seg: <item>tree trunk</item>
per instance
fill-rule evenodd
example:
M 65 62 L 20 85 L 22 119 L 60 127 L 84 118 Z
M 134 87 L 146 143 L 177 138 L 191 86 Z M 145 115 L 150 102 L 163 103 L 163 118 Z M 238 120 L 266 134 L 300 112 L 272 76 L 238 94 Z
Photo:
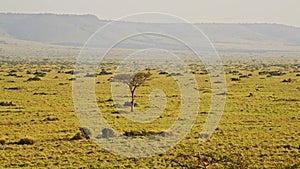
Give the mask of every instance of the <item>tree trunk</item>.
M 135 111 L 134 110 L 134 91 L 132 91 L 131 94 L 131 112 Z

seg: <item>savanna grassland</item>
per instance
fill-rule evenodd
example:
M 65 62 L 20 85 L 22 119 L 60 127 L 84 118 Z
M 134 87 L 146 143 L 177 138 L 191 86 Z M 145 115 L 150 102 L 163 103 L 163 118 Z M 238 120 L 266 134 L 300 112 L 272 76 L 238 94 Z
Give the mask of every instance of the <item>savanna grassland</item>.
M 72 83 L 77 77 L 73 74 L 75 57 L 28 57 L 21 59 L 17 57 L 2 57 L 0 67 L 0 168 L 16 168 L 20 167 L 31 168 L 300 168 L 300 65 L 299 54 L 290 54 L 293 56 L 276 56 L 270 53 L 261 53 L 254 57 L 249 57 L 249 54 L 237 53 L 233 54 L 225 53 L 223 59 L 227 83 L 226 106 L 221 120 L 216 130 L 209 140 L 203 144 L 199 144 L 199 135 L 209 112 L 211 95 L 210 80 L 202 64 L 187 61 L 194 73 L 198 84 L 201 101 L 197 119 L 192 129 L 183 140 L 174 147 L 166 152 L 155 157 L 143 158 L 128 158 L 112 154 L 85 137 L 80 129 L 80 124 L 77 118 L 72 99 Z M 118 113 L 111 98 L 110 80 L 118 63 L 113 59 L 108 59 L 100 66 L 95 82 L 97 103 L 107 121 L 120 133 L 130 133 L 134 136 L 147 138 L 149 133 L 159 133 L 165 130 L 176 120 L 180 107 L 180 93 L 173 79 L 169 74 L 174 72 L 163 73 L 159 70 L 150 70 L 152 76 L 136 92 L 136 110 L 146 110 L 149 106 L 148 96 L 152 89 L 158 88 L 165 92 L 168 101 L 164 113 L 152 123 L 147 124 L 131 123 Z M 104 69 L 106 73 L 101 73 Z

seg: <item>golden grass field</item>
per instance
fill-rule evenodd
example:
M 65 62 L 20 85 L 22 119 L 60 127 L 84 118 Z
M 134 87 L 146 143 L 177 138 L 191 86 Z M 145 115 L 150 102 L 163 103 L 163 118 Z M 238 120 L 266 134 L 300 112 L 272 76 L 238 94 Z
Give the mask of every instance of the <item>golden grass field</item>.
M 70 139 L 79 132 L 80 125 L 75 112 L 72 97 L 72 75 L 65 73 L 74 69 L 74 58 L 63 57 L 59 58 L 45 58 L 13 59 L 5 58 L 1 60 L 0 71 L 0 101 L 4 105 L 0 105 L 0 168 L 151 168 L 300 168 L 300 74 L 300 66 L 299 57 L 272 57 L 255 60 L 241 58 L 244 54 L 235 54 L 232 58 L 228 57 L 224 61 L 227 82 L 226 105 L 222 118 L 217 129 L 209 140 L 203 144 L 199 144 L 199 136 L 203 125 L 209 112 L 211 93 L 209 77 L 205 74 L 199 74 L 204 71 L 201 64 L 194 66 L 195 75 L 198 84 L 201 101 L 197 120 L 192 129 L 182 141 L 174 147 L 166 152 L 155 157 L 143 158 L 128 158 L 113 154 L 103 149 L 91 140 L 83 138 L 76 140 Z M 159 74 L 159 70 L 151 70 L 152 76 L 146 83 L 137 89 L 136 96 L 137 110 L 146 110 L 149 106 L 148 94 L 155 88 L 163 90 L 168 100 L 164 113 L 152 123 L 146 124 L 133 123 L 116 113 L 113 102 L 108 101 L 111 97 L 110 83 L 109 79 L 114 75 L 98 75 L 95 80 L 97 101 L 98 105 L 109 124 L 120 133 L 133 131 L 160 132 L 167 129 L 176 119 L 179 112 L 180 94 L 172 77 Z M 117 64 L 112 60 L 101 67 L 108 71 L 113 71 Z M 46 73 L 39 81 L 28 81 L 29 78 L 33 78 L 35 72 Z M 259 75 L 263 71 L 277 71 L 285 73 L 278 76 L 269 76 L 268 73 Z M 28 138 L 34 142 L 22 144 L 19 140 Z M 231 81 L 231 78 L 239 78 L 239 81 Z

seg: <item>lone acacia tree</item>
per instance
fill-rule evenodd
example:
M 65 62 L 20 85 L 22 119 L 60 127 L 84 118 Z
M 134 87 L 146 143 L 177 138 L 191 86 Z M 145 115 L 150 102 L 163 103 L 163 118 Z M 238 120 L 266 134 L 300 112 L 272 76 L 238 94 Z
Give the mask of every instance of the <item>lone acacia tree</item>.
M 131 96 L 131 112 L 135 111 L 134 110 L 134 93 L 136 90 L 136 88 L 143 84 L 151 75 L 151 73 L 150 72 L 144 73 L 146 72 L 140 72 L 132 76 L 129 74 L 121 74 L 114 76 L 114 81 L 122 82 L 123 83 L 127 84 L 130 90 Z

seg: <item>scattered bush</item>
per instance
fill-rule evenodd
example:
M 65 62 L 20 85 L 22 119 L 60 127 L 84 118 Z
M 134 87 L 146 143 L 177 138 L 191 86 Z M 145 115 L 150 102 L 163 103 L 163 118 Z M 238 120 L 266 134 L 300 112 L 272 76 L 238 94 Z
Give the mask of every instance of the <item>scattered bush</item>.
M 7 142 L 3 139 L 0 139 L 0 143 L 1 145 L 5 145 L 6 143 Z
M 72 71 L 66 71 L 65 74 L 69 74 L 73 75 L 74 74 L 74 70 L 70 70 Z M 60 72 L 59 71 L 59 73 L 60 73 Z
M 109 75 L 113 73 L 109 72 L 108 72 L 104 69 L 103 68 L 99 74 L 100 75 Z
M 172 73 L 168 76 L 184 76 L 180 73 Z
M 246 75 L 242 75 L 240 76 L 238 77 L 240 78 L 250 78 Z
M 231 78 L 231 81 L 240 81 L 240 79 L 238 78 Z
M 163 71 L 158 73 L 161 75 L 164 75 L 169 74 L 167 72 Z
M 153 136 L 158 134 L 162 134 L 164 132 L 160 132 L 146 131 L 144 130 L 140 131 L 136 131 L 130 130 L 132 131 L 125 131 L 123 135 L 126 136 L 130 137 L 145 136 L 143 137 Z
M 234 71 L 229 71 L 229 73 L 235 75 L 239 74 L 239 71 L 233 70 Z
M 36 77 L 43 77 L 47 74 L 46 73 L 37 71 L 33 73 Z
M 20 87 L 10 87 L 8 88 L 4 88 L 7 90 L 20 90 Z
M 113 99 L 111 98 L 110 97 L 109 99 L 105 101 L 109 102 L 113 102 Z
M 28 78 L 27 81 L 40 81 L 42 79 L 36 76 L 32 78 Z
M 103 130 L 102 128 L 102 138 L 107 138 L 114 137 L 114 131 L 113 130 L 108 128 L 104 128 Z
M 20 139 L 17 143 L 16 141 L 16 144 L 21 145 L 33 145 L 34 144 L 34 140 L 29 138 L 24 138 Z
M 84 138 L 85 136 L 86 139 L 90 139 L 91 133 L 91 132 L 88 128 L 84 127 L 81 127 L 80 130 Z
M 287 74 L 279 71 L 263 71 L 258 73 L 260 74 L 258 75 L 268 75 L 269 77 L 272 76 L 281 76 Z
M 90 131 L 88 128 L 82 127 L 84 128 L 79 128 L 80 130 L 81 131 L 77 133 L 69 140 L 79 140 L 86 139 L 90 139 L 91 132 Z
M 287 82 L 288 83 L 292 81 L 291 78 L 287 78 L 289 79 L 285 79 L 281 82 Z
M 91 74 L 87 73 L 84 77 L 96 77 L 96 74 Z
M 9 73 L 16 73 L 18 71 L 16 70 L 12 69 L 14 70 L 10 70 Z
M 77 79 L 75 78 L 70 78 L 69 81 L 75 81 Z
M 32 95 L 47 95 L 47 93 L 43 92 L 36 92 Z
M 2 102 L 0 102 L 0 106 L 17 106 L 14 104 L 10 101 L 11 102 L 4 101 Z
M 248 93 L 250 94 L 246 97 L 253 97 L 253 93 Z
M 131 106 L 133 104 L 130 102 L 125 102 L 123 106 Z M 134 106 L 138 106 L 138 104 L 136 103 L 134 103 Z
M 84 139 L 84 138 L 81 132 L 79 132 L 75 134 L 70 140 L 79 140 Z
M 18 75 L 14 73 L 9 73 L 4 76 L 12 76 L 17 77 Z
M 48 117 L 43 120 L 44 121 L 58 121 L 60 119 L 56 117 Z

